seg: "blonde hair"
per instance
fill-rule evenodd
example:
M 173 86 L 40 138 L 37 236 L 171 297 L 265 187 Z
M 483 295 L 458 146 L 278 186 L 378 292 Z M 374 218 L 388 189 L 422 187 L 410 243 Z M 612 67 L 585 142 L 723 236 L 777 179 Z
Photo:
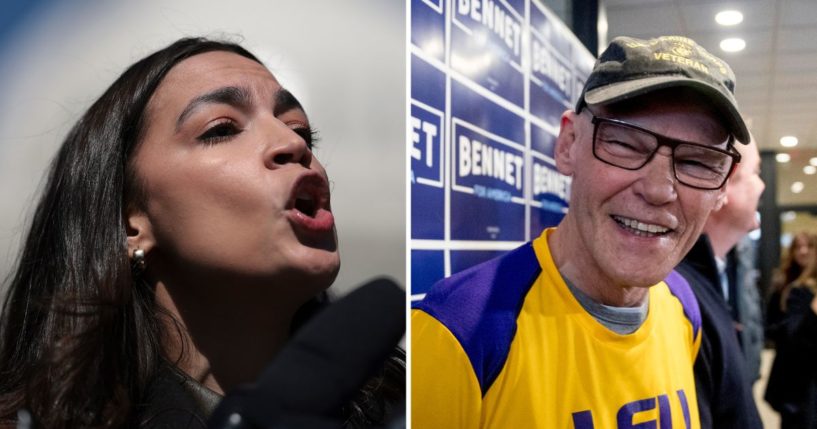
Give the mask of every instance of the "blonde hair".
M 817 235 L 806 231 L 801 231 L 795 235 L 789 248 L 783 263 L 780 268 L 786 276 L 781 295 L 780 308 L 786 312 L 786 302 L 790 292 L 793 287 L 801 287 L 809 289 L 813 294 L 817 295 Z M 811 248 L 816 250 L 812 252 L 812 256 L 805 266 L 800 266 L 795 260 L 794 253 L 796 249 L 798 239 L 805 240 Z

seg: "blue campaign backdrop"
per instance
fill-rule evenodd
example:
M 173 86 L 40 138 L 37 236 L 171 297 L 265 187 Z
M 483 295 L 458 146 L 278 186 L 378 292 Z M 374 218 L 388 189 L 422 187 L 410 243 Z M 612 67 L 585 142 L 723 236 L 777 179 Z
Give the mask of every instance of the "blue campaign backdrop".
M 409 137 L 411 164 L 411 299 L 420 299 L 436 281 L 508 251 L 538 236 L 542 229 L 557 224 L 568 210 L 570 179 L 556 172 L 553 154 L 561 114 L 574 104 L 595 59 L 559 19 L 537 0 L 410 0 L 410 128 Z

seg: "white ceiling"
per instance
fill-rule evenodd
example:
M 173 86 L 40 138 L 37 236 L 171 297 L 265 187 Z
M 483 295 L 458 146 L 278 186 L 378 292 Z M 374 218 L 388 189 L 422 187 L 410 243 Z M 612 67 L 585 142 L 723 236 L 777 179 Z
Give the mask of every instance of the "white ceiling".
M 608 22 L 608 40 L 621 35 L 649 38 L 661 35 L 682 35 L 692 38 L 709 51 L 727 61 L 732 67 L 737 77 L 736 96 L 740 107 L 761 149 L 791 153 L 792 161 L 778 170 L 778 200 L 780 204 L 817 204 L 817 175 L 806 176 L 802 170 L 810 158 L 817 156 L 817 0 L 605 0 Z M 733 27 L 722 27 L 713 20 L 716 13 L 727 9 L 740 10 L 744 16 L 743 22 Z M 740 37 L 746 41 L 746 49 L 737 53 L 722 52 L 719 47 L 720 40 L 728 37 Z M 799 145 L 791 150 L 779 145 L 779 138 L 786 135 L 795 135 L 799 140 Z M 793 181 L 802 181 L 806 186 L 801 194 L 793 194 L 790 189 Z

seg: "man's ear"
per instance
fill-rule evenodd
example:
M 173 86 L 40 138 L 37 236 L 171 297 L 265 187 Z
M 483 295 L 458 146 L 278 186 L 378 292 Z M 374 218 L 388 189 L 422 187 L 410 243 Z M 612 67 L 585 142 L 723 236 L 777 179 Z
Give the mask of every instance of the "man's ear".
M 572 176 L 574 170 L 575 158 L 572 150 L 576 139 L 576 120 L 578 116 L 573 110 L 567 110 L 562 114 L 561 119 L 559 135 L 557 136 L 554 154 L 557 170 L 562 174 L 568 176 Z
M 717 198 L 716 203 L 712 211 L 712 213 L 718 212 L 720 210 L 725 206 L 728 202 L 727 192 L 725 191 L 725 187 L 720 189 L 720 193 Z
M 126 230 L 128 251 L 128 255 L 132 257 L 135 250 L 139 249 L 143 250 L 147 255 L 155 245 L 155 240 L 152 229 L 152 224 L 147 214 L 143 210 L 135 209 L 126 214 Z

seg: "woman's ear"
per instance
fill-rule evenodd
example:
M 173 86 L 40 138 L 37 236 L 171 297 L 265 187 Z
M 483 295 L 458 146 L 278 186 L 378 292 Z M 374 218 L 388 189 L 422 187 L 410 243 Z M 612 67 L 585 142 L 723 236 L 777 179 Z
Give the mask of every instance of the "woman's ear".
M 562 115 L 561 119 L 559 135 L 557 136 L 554 154 L 557 170 L 562 174 L 568 176 L 572 176 L 574 169 L 575 160 L 573 156 L 572 149 L 576 140 L 576 120 L 578 116 L 573 110 L 567 110 Z
M 152 225 L 148 216 L 144 211 L 136 209 L 130 211 L 126 216 L 126 230 L 128 251 L 128 255 L 132 258 L 135 250 L 140 249 L 147 253 L 155 246 L 155 240 L 152 229 Z

